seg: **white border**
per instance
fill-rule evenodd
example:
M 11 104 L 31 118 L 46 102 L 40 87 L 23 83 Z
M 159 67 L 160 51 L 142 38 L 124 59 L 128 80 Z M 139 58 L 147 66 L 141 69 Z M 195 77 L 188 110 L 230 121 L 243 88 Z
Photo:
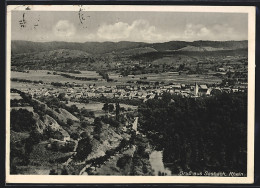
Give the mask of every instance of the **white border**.
M 255 103 L 255 14 L 255 7 L 231 6 L 227 7 L 219 6 L 143 6 L 99 5 L 82 6 L 76 5 L 50 5 L 52 6 L 44 5 L 9 5 L 7 8 L 7 38 L 6 45 L 7 52 L 6 75 L 6 183 L 83 183 L 220 183 L 236 183 L 245 184 L 254 182 L 254 125 Z M 175 176 L 78 176 L 72 175 L 65 176 L 60 175 L 56 176 L 46 175 L 9 175 L 9 168 L 10 160 L 9 162 L 10 134 L 10 80 L 11 66 L 10 68 L 11 60 L 11 10 L 23 10 L 28 7 L 33 11 L 79 11 L 79 7 L 84 11 L 139 11 L 176 12 L 212 12 L 235 13 L 248 13 L 248 136 L 248 140 L 247 173 L 247 177 L 213 177 Z

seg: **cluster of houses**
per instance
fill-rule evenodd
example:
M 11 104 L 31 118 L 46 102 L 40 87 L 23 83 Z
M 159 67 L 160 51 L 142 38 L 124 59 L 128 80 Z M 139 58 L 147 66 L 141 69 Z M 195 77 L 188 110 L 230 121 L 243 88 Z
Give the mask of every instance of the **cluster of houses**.
M 152 86 L 128 85 L 106 86 L 93 86 L 85 85 L 82 87 L 74 87 L 70 88 L 66 87 L 54 88 L 24 88 L 23 91 L 30 94 L 35 97 L 46 96 L 54 96 L 58 97 L 60 93 L 64 93 L 66 98 L 69 100 L 73 98 L 75 99 L 84 98 L 97 98 L 104 97 L 108 98 L 131 99 L 144 99 L 142 100 L 152 99 L 157 96 L 159 97 L 162 93 L 167 92 L 173 94 L 177 94 L 188 97 L 199 97 L 204 95 L 209 96 L 213 90 L 218 90 L 221 92 L 237 92 L 241 91 L 243 92 L 247 91 L 247 85 L 236 86 L 232 87 L 209 87 L 204 84 L 200 85 L 196 83 L 193 85 L 181 84 L 163 85 L 154 87 Z

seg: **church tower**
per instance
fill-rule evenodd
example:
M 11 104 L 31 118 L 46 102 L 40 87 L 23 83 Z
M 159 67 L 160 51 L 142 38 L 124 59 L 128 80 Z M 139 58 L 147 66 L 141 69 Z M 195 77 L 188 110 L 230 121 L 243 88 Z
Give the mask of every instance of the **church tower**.
M 198 86 L 197 82 L 195 82 L 194 93 L 194 94 L 197 98 L 198 94 Z

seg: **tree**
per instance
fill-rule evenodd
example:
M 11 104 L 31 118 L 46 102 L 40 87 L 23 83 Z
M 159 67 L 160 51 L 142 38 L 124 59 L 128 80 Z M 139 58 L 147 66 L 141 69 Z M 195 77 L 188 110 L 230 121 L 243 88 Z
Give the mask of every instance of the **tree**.
M 39 143 L 42 138 L 42 134 L 40 133 L 39 132 L 37 129 L 35 129 L 31 131 L 30 134 L 29 139 L 30 137 L 31 143 L 31 144 L 35 144 L 34 145 Z
M 128 155 L 124 155 L 123 157 L 119 158 L 116 165 L 118 165 L 116 166 L 122 169 L 128 164 L 130 164 L 130 163 L 132 159 L 132 157 Z
M 72 126 L 74 122 L 72 121 L 74 120 L 69 119 L 67 119 L 67 125 L 71 126 L 71 124 Z
M 85 131 L 81 133 L 80 136 L 80 137 L 84 138 L 89 136 L 87 132 L 86 133 Z
M 184 70 L 185 66 L 184 62 L 183 64 L 180 64 L 178 70 L 179 71 L 180 71 Z
M 108 110 L 109 112 L 113 112 L 114 108 L 114 105 L 113 104 L 109 104 L 108 106 Z
M 36 127 L 36 122 L 34 118 L 33 117 L 33 113 L 28 111 L 27 109 L 20 109 L 18 110 L 12 110 L 11 113 L 11 129 L 17 132 L 30 131 Z
M 102 123 L 100 118 L 98 117 L 96 117 L 94 121 L 95 128 L 94 129 L 94 138 L 97 138 L 95 139 L 100 140 L 100 135 L 102 127 Z
M 58 96 L 58 98 L 62 101 L 66 101 L 65 93 L 60 93 Z
M 108 111 L 108 107 L 109 107 L 108 103 L 104 103 L 102 110 L 106 112 Z
M 89 112 L 90 117 L 94 117 L 94 112 L 92 111 Z
M 55 169 L 51 169 L 49 175 L 58 175 L 58 174 Z
M 72 113 L 75 112 L 80 112 L 77 106 L 75 105 L 71 105 L 70 109 Z
M 69 136 L 74 140 L 78 140 L 79 138 L 79 134 L 75 132 L 74 132 Z
M 88 137 L 86 137 L 82 139 L 78 142 L 78 146 L 76 150 L 77 154 L 76 152 L 75 158 L 76 160 L 80 160 L 81 161 L 87 158 L 87 157 L 92 151 L 92 146 L 90 140 L 90 138 Z
M 81 122 L 81 127 L 86 128 L 88 124 L 86 121 L 82 121 L 84 122 Z
M 61 172 L 61 175 L 68 175 L 68 172 L 66 168 L 64 167 Z
M 116 119 L 118 122 L 119 118 L 120 107 L 119 103 L 116 103 Z
M 63 134 L 61 132 L 57 131 L 53 131 L 52 133 L 51 131 L 51 137 L 58 140 L 63 140 L 64 138 Z
M 101 125 L 101 118 L 100 117 L 96 117 L 94 121 L 94 125 L 97 126 Z

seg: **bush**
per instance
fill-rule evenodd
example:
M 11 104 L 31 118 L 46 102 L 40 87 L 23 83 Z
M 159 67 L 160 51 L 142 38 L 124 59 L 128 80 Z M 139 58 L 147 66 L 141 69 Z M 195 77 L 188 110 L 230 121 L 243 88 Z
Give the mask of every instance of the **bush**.
M 80 135 L 80 137 L 84 138 L 88 137 L 88 133 L 86 132 L 82 132 Z
M 78 140 L 80 136 L 79 135 L 78 133 L 73 133 L 69 136 L 74 140 Z
M 57 131 L 51 133 L 51 137 L 58 140 L 63 140 L 64 138 L 63 134 L 61 132 Z
M 75 142 L 71 141 L 69 142 L 65 142 L 67 143 L 63 146 L 62 147 L 61 145 L 59 150 L 62 152 L 67 152 L 65 153 L 70 152 L 72 152 L 73 151 L 75 146 Z
M 86 137 L 82 139 L 78 142 L 78 146 L 76 152 L 77 152 L 75 156 L 75 159 L 78 160 L 82 161 L 82 160 L 86 159 L 88 155 L 92 152 L 92 146 L 90 140 L 90 138 L 88 137 Z
M 122 170 L 128 163 L 129 165 L 132 159 L 132 157 L 128 155 L 124 155 L 123 157 L 119 158 L 119 160 L 117 162 L 117 167 L 121 168 Z
M 72 121 L 74 120 L 68 119 L 67 120 L 67 125 L 69 126 L 73 125 L 74 122 Z
M 88 123 L 84 121 L 84 122 L 81 123 L 81 127 L 86 128 L 88 124 Z

